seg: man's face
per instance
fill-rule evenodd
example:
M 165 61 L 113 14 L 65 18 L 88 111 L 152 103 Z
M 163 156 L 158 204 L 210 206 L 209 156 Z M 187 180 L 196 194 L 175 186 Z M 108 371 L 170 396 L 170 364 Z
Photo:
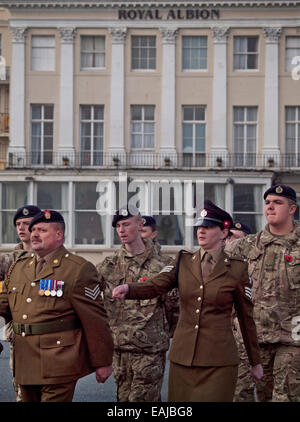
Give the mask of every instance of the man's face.
M 143 226 L 141 230 L 141 234 L 142 238 L 148 239 L 152 239 L 152 240 L 156 237 L 158 233 L 157 231 L 152 229 L 152 227 L 148 226 Z
M 201 247 L 206 250 L 212 250 L 217 249 L 222 246 L 222 242 L 225 238 L 228 232 L 228 230 L 221 230 L 220 226 L 208 227 L 200 226 L 197 230 L 197 236 L 198 242 Z
M 28 231 L 28 227 L 33 217 L 29 218 L 19 218 L 16 222 L 16 228 L 18 236 L 21 241 L 21 242 L 28 243 L 30 240 L 30 232 Z
M 130 244 L 137 240 L 137 239 L 141 237 L 141 234 L 140 234 L 143 224 L 141 220 L 140 221 L 136 215 L 125 220 L 121 220 L 116 223 L 116 230 L 118 235 L 120 239 L 123 244 Z
M 41 222 L 36 224 L 32 227 L 31 240 L 32 250 L 37 252 L 40 256 L 44 256 L 48 254 L 58 248 L 63 242 L 63 237 L 64 235 L 62 230 L 58 228 L 57 223 L 45 223 Z
M 282 197 L 275 195 L 268 195 L 265 201 L 264 213 L 268 223 L 272 226 L 277 226 L 284 225 L 292 216 L 296 210 L 296 205 L 290 205 L 288 199 L 284 197 Z

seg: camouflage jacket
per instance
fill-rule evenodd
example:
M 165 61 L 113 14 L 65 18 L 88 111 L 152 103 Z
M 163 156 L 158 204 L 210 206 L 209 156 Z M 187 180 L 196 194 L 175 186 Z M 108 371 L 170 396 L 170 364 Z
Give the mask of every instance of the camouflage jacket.
M 248 273 L 253 285 L 254 318 L 257 329 L 259 343 L 280 343 L 290 345 L 300 346 L 300 339 L 296 332 L 299 326 L 300 306 L 300 226 L 295 224 L 294 230 L 285 236 L 276 236 L 270 233 L 267 225 L 265 229 L 254 235 L 249 235 L 242 239 L 228 244 L 225 251 L 232 257 L 242 257 L 248 261 Z
M 133 282 L 142 282 L 159 273 L 167 263 L 157 251 L 155 245 L 150 241 L 145 241 L 146 249 L 144 253 L 135 256 L 129 253 L 123 245 L 114 255 L 105 258 L 103 262 L 97 265 L 100 285 L 102 289 L 105 301 L 105 305 L 109 318 L 109 322 L 113 335 L 114 345 L 115 349 L 134 352 L 153 353 L 165 351 L 169 348 L 169 331 L 164 304 L 164 301 L 162 297 L 144 300 L 133 300 L 117 301 L 112 298 L 112 292 L 113 288 L 121 284 Z

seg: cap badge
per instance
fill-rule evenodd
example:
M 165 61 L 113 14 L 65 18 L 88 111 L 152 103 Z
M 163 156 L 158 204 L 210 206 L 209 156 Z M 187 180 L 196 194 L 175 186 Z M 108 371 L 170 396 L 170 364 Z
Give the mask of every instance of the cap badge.
M 142 222 L 144 226 L 146 223 L 146 219 L 144 218 L 142 218 Z
M 49 210 L 45 210 L 44 212 L 44 216 L 48 221 L 51 217 L 51 214 Z
M 283 188 L 280 186 L 279 186 L 275 189 L 276 193 L 281 194 L 283 192 Z
M 124 210 L 121 210 L 121 215 L 124 217 L 128 216 L 128 211 L 126 209 L 122 209 Z
M 226 220 L 223 222 L 223 225 L 224 229 L 228 229 L 230 226 L 230 221 Z
M 236 223 L 235 226 L 237 229 L 241 229 L 241 224 L 240 223 Z
M 29 214 L 29 210 L 26 208 L 24 208 L 23 211 L 23 215 L 27 215 L 26 216 Z
M 203 219 L 207 214 L 207 211 L 204 209 L 203 209 L 200 214 L 200 215 Z

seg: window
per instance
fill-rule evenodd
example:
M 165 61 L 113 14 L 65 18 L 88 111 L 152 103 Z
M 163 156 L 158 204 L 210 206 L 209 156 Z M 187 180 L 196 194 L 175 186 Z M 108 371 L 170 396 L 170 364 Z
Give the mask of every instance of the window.
M 295 56 L 300 56 L 300 36 L 289 36 L 287 37 L 286 38 L 286 58 L 285 67 L 287 72 L 291 72 L 293 68 L 292 61 Z
M 131 108 L 131 145 L 132 149 L 154 149 L 155 129 L 155 121 L 154 123 L 155 115 L 155 106 L 146 106 L 133 105 Z
M 53 115 L 54 107 L 52 104 L 44 105 L 36 104 L 31 106 L 31 159 L 33 165 L 38 165 L 53 164 L 53 124 L 54 126 Z
M 300 106 L 296 107 L 297 106 L 288 106 L 285 110 L 285 133 L 286 155 L 286 167 L 300 167 Z
M 31 43 L 32 48 L 31 55 L 31 69 L 35 71 L 55 71 L 55 36 L 39 36 L 33 35 L 31 40 L 32 44 Z
M 80 108 L 81 141 L 81 165 L 86 166 L 99 166 L 103 165 L 103 142 L 104 120 L 104 106 L 100 105 L 81 105 Z
M 184 106 L 182 114 L 183 118 L 182 127 L 183 149 L 183 166 L 205 166 L 206 136 L 206 113 L 205 106 Z
M 257 107 L 250 107 L 234 107 L 234 119 L 233 128 L 234 132 L 233 149 L 234 166 L 256 166 L 256 160 L 257 116 Z
M 182 36 L 182 70 L 194 70 L 207 69 L 207 36 Z
M 18 238 L 17 233 L 13 224 L 13 218 L 16 211 L 19 207 L 23 206 L 28 203 L 28 184 L 20 182 L 8 182 L 2 183 L 1 206 L 1 212 L 2 216 L 1 221 L 2 228 L 1 232 L 2 238 L 2 244 L 10 243 L 14 244 L 19 242 Z
M 241 36 L 234 36 L 234 70 L 252 70 L 258 68 L 258 37 L 256 36 L 245 37 Z
M 131 70 L 154 70 L 156 67 L 156 36 L 132 36 L 131 40 L 132 44 L 131 49 Z
M 105 68 L 105 36 L 81 36 L 81 69 L 101 69 Z
M 262 186 L 258 185 L 242 184 L 233 184 L 233 218 L 235 221 L 237 220 L 247 225 L 252 231 L 252 233 L 256 233 L 261 229 L 262 223 L 263 208 L 262 191 Z
M 75 184 L 75 244 L 105 244 L 105 236 L 106 216 L 100 216 L 96 211 L 96 205 L 98 198 L 98 194 L 96 190 L 97 183 L 89 182 L 80 182 Z

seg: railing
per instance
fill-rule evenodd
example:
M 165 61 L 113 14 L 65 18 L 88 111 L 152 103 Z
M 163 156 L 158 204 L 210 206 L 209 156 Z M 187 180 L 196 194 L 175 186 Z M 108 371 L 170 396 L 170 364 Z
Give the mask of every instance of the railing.
M 300 154 L 278 154 L 275 156 L 268 156 L 264 154 L 247 154 L 229 153 L 225 154 L 205 153 L 194 154 L 184 153 L 157 153 L 146 151 L 133 152 L 127 153 L 105 153 L 101 151 L 84 151 L 77 153 L 65 153 L 48 151 L 33 151 L 29 153 L 8 152 L 6 168 L 81 168 L 86 169 L 90 168 L 125 169 L 137 169 L 141 168 L 152 169 L 215 169 L 219 170 L 226 169 L 233 169 L 237 170 L 248 169 L 258 170 L 261 169 L 266 169 L 270 170 L 275 169 L 300 169 Z

